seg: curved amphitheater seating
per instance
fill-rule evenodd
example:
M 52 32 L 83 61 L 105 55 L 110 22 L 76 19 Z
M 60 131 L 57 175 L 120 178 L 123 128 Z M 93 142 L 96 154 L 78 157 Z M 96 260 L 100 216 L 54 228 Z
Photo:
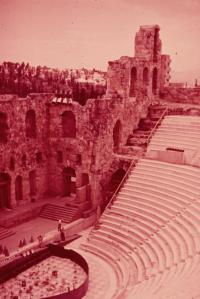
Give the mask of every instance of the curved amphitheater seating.
M 173 164 L 144 158 L 140 159 L 138 163 L 130 173 L 124 184 L 116 196 L 112 204 L 106 209 L 99 222 L 92 230 L 86 243 L 81 245 L 81 248 L 107 261 L 112 268 L 117 278 L 119 287 L 111 298 L 146 299 L 178 299 L 185 299 L 200 298 L 199 276 L 200 272 L 200 168 L 184 165 Z M 182 117 L 167 116 L 158 130 L 158 136 L 162 136 L 163 148 L 179 143 L 181 148 L 186 144 L 197 147 L 197 136 L 200 140 L 200 118 L 192 117 Z M 150 149 L 153 145 L 156 147 L 156 132 L 150 144 Z M 163 130 L 164 134 L 159 133 Z
M 161 124 L 151 139 L 150 143 L 148 147 L 148 151 L 153 150 L 164 150 L 168 147 L 173 147 L 185 150 L 196 150 L 200 148 L 200 117 L 196 116 L 174 116 L 165 116 Z

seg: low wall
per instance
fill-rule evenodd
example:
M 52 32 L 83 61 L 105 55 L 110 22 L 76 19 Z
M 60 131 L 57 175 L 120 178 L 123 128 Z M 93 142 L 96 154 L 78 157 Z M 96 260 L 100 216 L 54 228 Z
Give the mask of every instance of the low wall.
M 165 87 L 160 93 L 160 98 L 170 102 L 185 103 L 196 104 L 200 104 L 200 88 L 188 88 L 170 87 Z
M 200 151 L 196 150 L 190 150 L 182 152 L 167 150 L 162 150 L 164 151 L 158 150 L 152 150 L 148 152 L 147 151 L 146 157 L 150 159 L 157 160 L 165 162 L 174 164 L 187 165 L 191 166 L 198 167 L 200 168 Z
M 86 293 L 88 289 L 89 279 L 88 274 L 89 276 L 89 269 L 88 265 L 86 261 L 80 254 L 73 250 L 69 249 L 64 249 L 63 247 L 51 244 L 48 247 L 40 251 L 29 256 L 23 257 L 11 262 L 8 264 L 0 268 L 0 284 L 16 276 L 20 273 L 44 260 L 52 255 L 57 256 L 63 258 L 69 259 L 78 265 L 83 269 L 86 274 L 86 279 L 79 287 L 74 289 L 67 292 L 48 297 L 44 297 L 44 299 L 79 299 L 83 297 Z

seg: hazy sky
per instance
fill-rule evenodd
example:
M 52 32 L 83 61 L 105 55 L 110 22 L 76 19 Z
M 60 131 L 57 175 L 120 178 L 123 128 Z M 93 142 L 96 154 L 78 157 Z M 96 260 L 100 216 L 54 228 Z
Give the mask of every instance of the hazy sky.
M 134 56 L 134 36 L 140 25 L 159 24 L 161 28 L 161 36 L 163 43 L 163 54 L 170 54 L 172 59 L 172 69 L 174 73 L 174 80 L 187 80 L 191 78 L 200 78 L 200 0 L 0 0 L 0 61 L 29 62 L 33 65 L 44 65 L 62 68 L 69 67 L 79 67 L 107 69 L 107 61 L 117 59 L 123 55 Z

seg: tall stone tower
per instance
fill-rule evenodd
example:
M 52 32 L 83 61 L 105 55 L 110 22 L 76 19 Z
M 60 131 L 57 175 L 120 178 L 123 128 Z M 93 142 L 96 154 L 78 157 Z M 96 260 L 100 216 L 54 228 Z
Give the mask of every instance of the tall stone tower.
M 140 94 L 142 94 L 151 101 L 157 99 L 161 88 L 167 85 L 169 80 L 170 64 L 170 56 L 161 54 L 162 44 L 159 34 L 160 28 L 158 25 L 147 26 L 141 26 L 135 37 L 135 56 L 133 57 L 124 56 L 117 60 L 110 62 L 109 61 L 107 87 L 107 93 L 116 92 L 125 98 L 135 99 Z

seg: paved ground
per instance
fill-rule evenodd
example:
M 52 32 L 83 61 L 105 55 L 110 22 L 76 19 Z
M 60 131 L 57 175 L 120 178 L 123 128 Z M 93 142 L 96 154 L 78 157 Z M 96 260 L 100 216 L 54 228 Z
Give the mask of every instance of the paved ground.
M 29 243 L 32 235 L 35 241 L 39 235 L 45 236 L 44 235 L 44 234 L 50 231 L 57 229 L 57 222 L 55 221 L 45 219 L 38 217 L 28 222 L 27 222 L 14 227 L 14 228 L 11 229 L 16 232 L 15 234 L 0 241 L 0 244 L 7 247 L 9 251 L 10 252 L 11 252 L 17 249 L 19 244 L 20 240 L 23 240 L 25 238 L 26 242 Z
M 40 235 L 44 236 L 46 233 L 57 229 L 57 225 L 59 224 L 55 221 L 38 217 L 31 220 L 15 226 L 10 228 L 15 234 L 9 237 L 0 240 L 0 245 L 6 246 L 10 252 L 14 251 L 14 250 L 18 249 L 20 240 L 22 240 L 25 238 L 26 242 L 29 243 L 32 236 L 33 236 L 34 240 Z M 0 214 L 1 221 L 9 219 L 13 217 L 18 217 L 19 213 L 23 214 L 28 209 L 40 207 L 46 203 L 50 203 L 58 205 L 62 205 L 73 200 L 73 198 L 61 197 L 55 198 L 48 198 L 40 200 L 34 203 L 28 203 L 15 208 L 13 211 L 1 211 Z

